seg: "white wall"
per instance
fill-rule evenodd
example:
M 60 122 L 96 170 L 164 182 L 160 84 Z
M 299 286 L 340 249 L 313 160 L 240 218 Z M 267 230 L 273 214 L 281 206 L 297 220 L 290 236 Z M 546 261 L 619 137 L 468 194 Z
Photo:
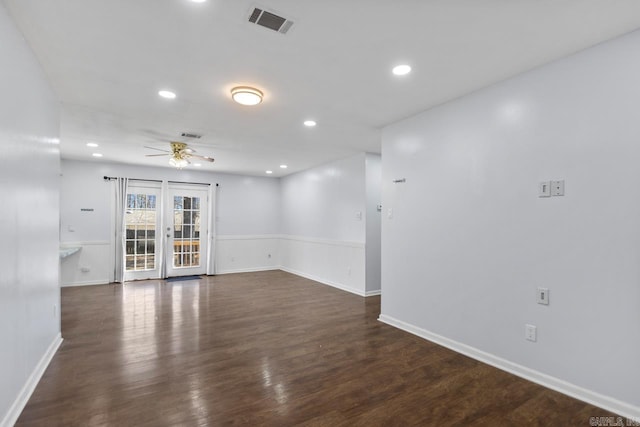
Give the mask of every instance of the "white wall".
M 284 235 L 301 236 L 345 242 L 365 242 L 365 153 L 353 156 L 287 176 L 281 179 L 282 203 L 281 216 L 281 230 Z M 360 219 L 355 216 L 358 212 L 362 215 Z
M 381 203 L 382 198 L 381 191 L 382 167 L 381 156 L 376 154 L 367 153 L 365 158 L 366 200 L 366 288 L 367 295 L 379 294 L 381 289 L 381 217 L 382 213 L 378 211 L 378 207 Z
M 354 156 L 284 177 L 281 181 L 281 227 L 282 237 L 280 249 L 280 258 L 282 269 L 327 284 L 362 295 L 366 293 L 365 280 L 366 201 L 365 194 L 365 153 Z
M 275 251 L 269 246 L 264 247 L 265 237 L 279 234 L 280 191 L 278 179 L 253 177 L 188 170 L 134 166 L 102 162 L 63 160 L 62 165 L 61 210 L 61 240 L 64 245 L 79 245 L 83 249 L 62 262 L 62 285 L 72 285 L 108 283 L 112 272 L 108 260 L 112 252 L 110 245 L 111 221 L 111 184 L 103 180 L 103 176 L 120 176 L 132 178 L 165 180 L 217 184 L 216 231 L 218 235 L 217 253 L 219 273 L 277 268 L 277 258 L 267 256 Z M 89 212 L 82 212 L 82 208 L 95 209 Z M 88 267 L 90 272 L 82 272 L 82 267 Z
M 640 416 L 640 337 L 637 330 L 640 323 L 640 121 L 638 117 L 640 62 L 640 33 L 636 32 L 384 128 L 383 135 L 383 294 L 381 319 L 533 379 L 622 413 Z M 552 179 L 566 179 L 565 197 L 538 198 L 538 182 Z M 551 300 L 549 307 L 535 304 L 537 286 L 549 287 Z M 538 325 L 538 342 L 524 340 L 525 323 Z M 406 178 L 405 184 L 391 184 L 397 178 Z M 393 208 L 393 219 L 387 219 L 387 208 Z
M 61 342 L 59 311 L 60 295 L 58 279 L 59 146 L 57 141 L 59 124 L 58 104 L 37 61 L 8 15 L 4 6 L 0 3 L 0 99 L 0 195 L 3 205 L 0 215 L 0 230 L 2 237 L 0 254 L 0 426 L 12 425 L 19 415 L 51 357 Z

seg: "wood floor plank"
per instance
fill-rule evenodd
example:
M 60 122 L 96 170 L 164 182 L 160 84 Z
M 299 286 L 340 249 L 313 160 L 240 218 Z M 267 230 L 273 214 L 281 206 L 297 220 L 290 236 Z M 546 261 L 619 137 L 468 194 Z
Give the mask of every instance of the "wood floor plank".
M 62 288 L 62 331 L 65 341 L 51 363 L 19 419 L 17 426 L 276 426 L 303 425 L 307 426 L 588 425 L 590 416 L 614 416 L 605 411 L 514 376 L 376 321 L 380 311 L 380 297 L 363 298 L 280 271 L 217 276 L 182 282 L 146 281 L 126 284 L 70 288 Z

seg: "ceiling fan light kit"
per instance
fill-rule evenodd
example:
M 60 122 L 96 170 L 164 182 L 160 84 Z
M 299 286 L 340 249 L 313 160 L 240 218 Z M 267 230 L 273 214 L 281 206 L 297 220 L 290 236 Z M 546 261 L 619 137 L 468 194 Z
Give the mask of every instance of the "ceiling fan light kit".
M 153 147 L 145 147 L 151 149 L 165 152 L 167 154 L 147 154 L 146 157 L 167 156 L 172 156 L 169 160 L 169 164 L 174 167 L 181 169 L 189 165 L 191 158 L 196 158 L 210 162 L 214 162 L 214 158 L 207 156 L 202 156 L 195 153 L 197 152 L 185 143 L 172 141 L 170 144 L 171 151 L 164 150 Z
M 242 105 L 249 106 L 257 105 L 262 102 L 263 96 L 263 92 L 255 88 L 247 86 L 238 86 L 231 89 L 232 99 L 236 102 Z
M 182 158 L 178 159 L 174 157 L 173 157 L 169 159 L 169 164 L 179 169 L 181 169 L 187 166 L 189 162 L 186 159 Z

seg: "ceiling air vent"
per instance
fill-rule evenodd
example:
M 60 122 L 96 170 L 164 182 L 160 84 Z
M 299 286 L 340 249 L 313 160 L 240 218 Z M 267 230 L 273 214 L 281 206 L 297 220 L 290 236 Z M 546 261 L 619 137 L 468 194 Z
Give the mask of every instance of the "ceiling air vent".
M 201 137 L 201 135 L 196 134 L 192 133 L 184 132 L 180 135 L 183 137 L 190 138 L 200 139 Z
M 257 7 L 252 9 L 248 19 L 250 23 L 254 23 L 283 34 L 286 34 L 292 26 L 294 22 L 276 14 Z

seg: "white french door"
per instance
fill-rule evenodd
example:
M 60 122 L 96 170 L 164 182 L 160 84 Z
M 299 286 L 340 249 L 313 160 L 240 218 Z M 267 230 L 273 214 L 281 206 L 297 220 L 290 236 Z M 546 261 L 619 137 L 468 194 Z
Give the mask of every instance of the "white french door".
M 125 231 L 123 236 L 125 251 L 125 270 L 124 277 L 125 281 L 155 278 L 159 278 L 161 223 L 160 225 L 161 191 L 159 183 L 140 181 L 131 181 L 128 186 L 126 207 L 124 215 L 124 221 Z
M 179 184 L 169 183 L 167 194 L 165 222 L 164 229 L 166 233 L 166 277 L 207 274 L 208 241 L 209 231 L 208 199 L 209 187 L 204 185 L 190 184 Z

